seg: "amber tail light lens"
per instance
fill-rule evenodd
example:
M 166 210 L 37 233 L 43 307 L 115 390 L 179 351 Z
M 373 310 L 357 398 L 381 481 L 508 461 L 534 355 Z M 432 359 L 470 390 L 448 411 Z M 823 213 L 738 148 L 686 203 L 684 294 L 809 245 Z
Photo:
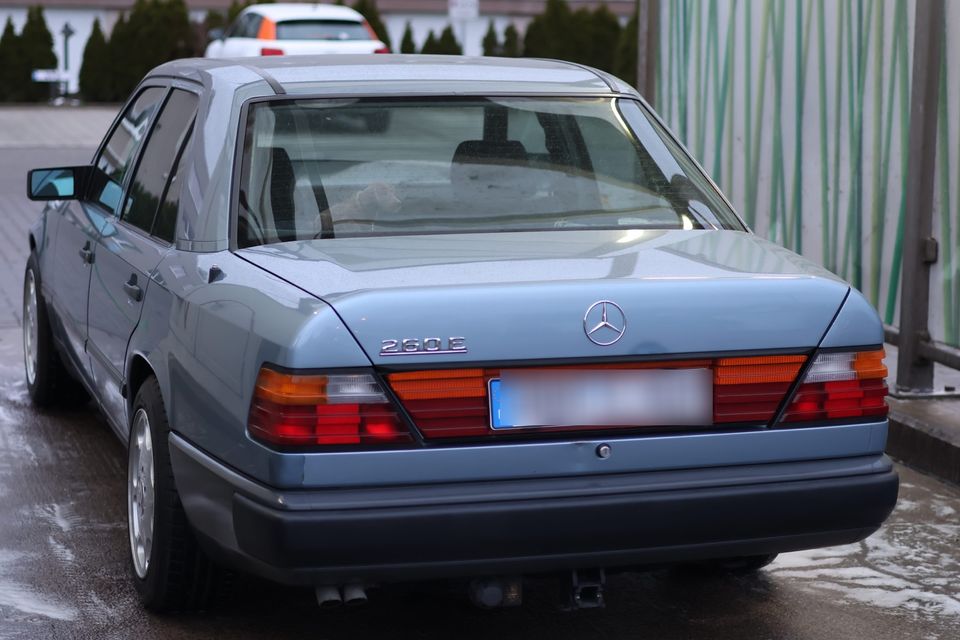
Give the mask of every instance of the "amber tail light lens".
M 250 435 L 256 439 L 277 445 L 298 446 L 323 445 L 379 445 L 413 442 L 409 431 L 403 424 L 377 380 L 370 374 L 349 374 L 309 375 L 288 373 L 264 368 L 259 372 L 249 416 L 248 428 Z
M 782 422 L 802 422 L 865 417 L 882 417 L 887 415 L 888 409 L 885 400 L 887 393 L 886 377 L 887 369 L 883 362 L 885 351 L 881 349 L 872 351 L 833 353 L 823 353 L 818 355 L 807 371 L 790 405 L 782 418 Z

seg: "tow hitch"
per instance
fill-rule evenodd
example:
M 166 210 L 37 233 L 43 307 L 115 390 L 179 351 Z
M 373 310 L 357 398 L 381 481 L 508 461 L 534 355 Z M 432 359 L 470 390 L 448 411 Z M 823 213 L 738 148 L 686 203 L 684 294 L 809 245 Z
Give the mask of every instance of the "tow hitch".
M 602 567 L 594 569 L 584 569 L 572 571 L 572 585 L 570 601 L 570 609 L 600 608 L 605 606 L 604 599 L 605 571 Z

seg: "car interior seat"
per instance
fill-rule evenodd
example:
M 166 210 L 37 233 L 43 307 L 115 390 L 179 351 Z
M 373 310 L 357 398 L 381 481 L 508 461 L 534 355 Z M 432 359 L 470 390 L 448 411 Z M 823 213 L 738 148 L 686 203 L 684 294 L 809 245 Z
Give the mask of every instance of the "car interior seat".
M 519 167 L 527 167 L 529 162 L 527 150 L 521 142 L 516 140 L 466 140 L 458 145 L 451 161 L 450 178 L 453 197 L 458 208 L 476 212 L 496 213 L 504 211 L 504 207 L 523 195 L 522 180 L 523 176 L 515 170 Z

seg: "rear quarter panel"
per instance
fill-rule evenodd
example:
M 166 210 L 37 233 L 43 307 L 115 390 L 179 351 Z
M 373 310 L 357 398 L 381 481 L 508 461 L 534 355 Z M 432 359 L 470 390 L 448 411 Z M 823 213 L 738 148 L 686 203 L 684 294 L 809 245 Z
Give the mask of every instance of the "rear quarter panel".
M 290 368 L 312 367 L 319 361 L 336 368 L 367 367 L 371 364 L 329 305 L 227 252 L 199 253 L 174 251 L 161 262 L 147 292 L 143 315 L 128 348 L 128 363 L 138 356 L 147 361 L 159 380 L 172 430 L 231 466 L 257 478 L 278 477 L 263 446 L 250 440 L 245 429 L 255 380 L 263 362 Z M 295 463 L 278 471 L 281 477 L 288 473 L 303 476 Z M 210 271 L 215 264 L 221 273 L 208 283 Z

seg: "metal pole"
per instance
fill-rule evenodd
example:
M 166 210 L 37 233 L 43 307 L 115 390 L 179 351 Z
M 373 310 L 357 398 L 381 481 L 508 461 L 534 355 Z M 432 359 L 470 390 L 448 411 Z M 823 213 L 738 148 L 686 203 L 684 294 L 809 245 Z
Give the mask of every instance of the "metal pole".
M 933 362 L 921 355 L 920 343 L 930 340 L 928 327 L 930 266 L 937 258 L 937 242 L 932 236 L 932 217 L 937 139 L 937 113 L 940 67 L 942 63 L 942 34 L 944 15 L 944 0 L 924 0 L 916 3 L 907 176 L 900 317 L 900 334 L 897 379 L 898 390 L 917 392 L 933 391 Z
M 658 0 L 638 0 L 637 9 L 637 82 L 636 86 L 648 103 L 653 104 L 655 97 L 655 80 L 656 42 L 658 22 Z
M 64 42 L 64 71 L 69 71 L 69 51 L 68 46 L 70 37 L 75 34 L 73 29 L 68 22 L 66 22 L 61 32 Z

